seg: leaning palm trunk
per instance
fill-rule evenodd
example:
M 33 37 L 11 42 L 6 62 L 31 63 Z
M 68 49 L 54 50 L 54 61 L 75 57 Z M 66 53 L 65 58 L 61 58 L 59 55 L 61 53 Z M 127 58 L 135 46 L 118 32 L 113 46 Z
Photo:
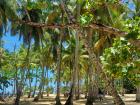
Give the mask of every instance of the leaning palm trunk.
M 89 42 L 88 38 L 89 40 L 89 35 L 85 40 L 85 47 L 86 47 L 90 57 L 89 56 L 90 60 L 93 60 L 91 61 L 95 64 L 94 65 L 98 71 L 98 72 L 101 76 L 104 81 L 105 81 L 106 85 L 106 86 L 112 95 L 115 103 L 117 105 L 125 105 L 125 104 L 121 98 L 118 94 L 118 93 L 115 87 L 114 88 L 114 83 L 112 81 L 109 77 L 110 76 L 107 76 L 103 70 L 101 65 L 99 61 L 99 57 L 98 59 L 95 54 L 89 45 L 90 45 Z M 92 105 L 92 103 L 88 104 L 85 105 Z M 88 102 L 88 99 L 87 100 Z
M 106 87 L 110 92 L 113 98 L 115 104 L 118 105 L 125 105 L 124 101 L 122 100 L 117 91 L 114 85 L 114 83 L 113 78 L 112 80 L 110 76 L 109 76 L 103 71 L 102 66 L 99 60 L 99 57 L 98 59 L 94 53 L 93 54 L 93 58 L 94 56 L 93 61 L 95 61 L 96 68 L 98 72 L 101 76 L 101 77 L 104 81 L 106 85 Z

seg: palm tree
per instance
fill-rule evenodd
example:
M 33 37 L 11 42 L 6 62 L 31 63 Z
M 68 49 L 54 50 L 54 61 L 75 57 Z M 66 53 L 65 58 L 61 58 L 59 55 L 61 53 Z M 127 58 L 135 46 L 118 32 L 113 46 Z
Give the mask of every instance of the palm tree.
M 0 3 L 0 39 L 2 36 L 4 31 L 6 31 L 6 27 L 8 26 L 8 20 L 18 19 L 18 17 L 16 13 L 17 5 L 16 4 L 16 0 L 12 0 L 8 1 L 4 0 L 1 0 Z
M 95 16 L 97 22 L 100 23 L 108 24 L 109 25 L 113 25 L 115 27 L 119 27 L 123 25 L 121 23 L 122 17 L 120 14 L 124 12 L 122 10 L 122 12 L 117 10 L 118 12 L 115 12 L 116 10 L 114 7 L 114 6 L 117 7 L 121 5 L 120 4 L 116 5 L 115 4 L 113 5 L 115 6 L 111 5 L 110 4 L 103 1 L 101 4 L 101 8 L 99 5 L 99 7 L 96 11 L 95 9 L 96 18 Z M 102 49 L 105 47 L 102 47 L 106 44 L 103 44 L 107 42 L 105 41 L 109 41 L 113 40 L 111 38 L 114 36 L 107 35 L 107 32 L 105 36 L 104 33 L 100 32 L 99 32 L 99 39 L 95 44 L 94 51 L 96 51 L 96 55 L 97 59 L 98 57 L 102 52 L 101 48 Z M 121 100 L 120 103 L 121 101 L 123 105 L 123 103 Z M 87 38 L 92 38 L 90 37 L 89 37 Z M 118 99 L 120 99 L 119 96 Z M 117 14 L 112 14 L 115 13 Z M 93 51 L 92 53 L 94 53 Z M 101 18 L 98 18 L 99 17 Z
M 25 51 L 24 45 L 23 47 L 22 45 L 19 51 L 19 53 L 15 54 L 15 63 L 16 75 L 15 73 L 16 77 L 15 79 L 16 81 L 16 95 L 17 93 L 15 101 L 15 105 L 19 105 L 21 94 L 22 96 L 22 93 L 24 85 L 24 79 L 25 69 L 24 71 L 25 63 L 25 59 L 24 59 L 26 54 Z M 19 70 L 21 75 L 19 76 L 18 77 L 18 72 Z M 18 79 L 19 77 L 20 79 L 21 80 Z
M 101 75 L 102 79 L 103 77 L 105 82 L 108 86 L 108 88 L 109 88 L 111 93 L 114 98 L 115 104 L 120 105 L 126 105 L 124 103 L 118 94 L 116 88 L 115 90 L 114 84 L 110 78 L 108 77 L 107 76 L 102 69 L 102 67 L 99 61 L 99 60 L 91 49 L 89 48 L 92 48 L 88 46 L 90 45 L 89 42 L 91 42 L 87 39 L 89 39 L 89 37 L 85 40 L 85 44 L 89 54 L 92 54 L 88 56 L 90 57 L 88 58 L 92 58 L 90 59 L 92 60 L 91 65 L 93 61 L 94 62 L 96 63 L 93 65 L 97 65 L 95 66 L 98 71 Z M 88 98 L 87 101 L 87 105 L 92 105 L 93 103 L 93 98 Z M 90 97 L 92 97 L 92 94 L 89 93 Z M 91 88 L 92 90 L 92 87 Z
M 75 36 L 73 33 L 71 36 L 70 34 L 70 38 L 64 43 L 66 43 L 66 47 L 64 48 L 63 55 L 64 55 L 62 61 L 63 59 L 62 65 L 64 66 L 62 66 L 65 71 L 64 72 L 63 77 L 66 79 L 63 81 L 69 81 L 70 84 L 71 83 L 72 85 L 73 81 L 73 75 L 72 70 L 74 66 L 73 66 L 75 59 L 74 60 L 75 56 L 75 47 L 76 45 Z M 81 40 L 79 40 L 79 52 L 78 50 L 79 55 L 77 56 L 79 56 L 78 60 L 79 60 L 78 64 L 79 70 L 77 75 L 78 77 L 78 81 L 76 82 L 80 81 L 80 78 L 81 80 L 83 76 L 83 72 L 85 72 L 84 66 L 85 67 L 87 63 L 85 60 L 88 58 L 88 55 L 85 54 L 87 54 L 86 51 L 83 46 L 83 41 Z M 77 91 L 79 91 L 80 83 L 79 83 L 77 87 Z M 76 93 L 75 97 L 76 96 L 79 94 L 80 96 L 80 93 L 76 92 L 75 95 Z M 68 80 L 72 80 L 70 81 Z
M 75 51 L 74 60 L 75 58 L 74 63 L 73 71 L 72 75 L 73 73 L 72 82 L 71 89 L 69 97 L 65 104 L 65 105 L 69 105 L 73 104 L 73 100 L 74 90 L 76 89 L 75 86 L 78 79 L 75 77 L 78 77 L 78 68 L 79 56 L 78 58 L 79 52 L 79 32 L 80 31 L 76 30 L 76 35 L 75 33 L 76 37 L 75 35 L 76 39 L 76 44 Z M 75 23 L 76 21 L 73 17 L 71 11 L 70 12 L 66 5 L 63 1 L 64 0 L 59 1 L 61 2 L 61 6 L 63 10 L 67 15 L 67 18 L 69 23 Z M 77 0 L 77 21 L 79 19 L 80 13 L 80 7 L 81 7 L 79 2 Z M 78 97 L 76 98 L 79 98 L 79 94 Z

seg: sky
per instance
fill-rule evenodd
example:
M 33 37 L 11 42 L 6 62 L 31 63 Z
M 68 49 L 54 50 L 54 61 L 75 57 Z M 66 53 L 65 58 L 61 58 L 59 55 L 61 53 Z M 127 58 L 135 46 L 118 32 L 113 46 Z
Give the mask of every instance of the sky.
M 14 51 L 14 47 L 16 43 L 16 48 L 17 50 L 20 46 L 21 43 L 22 45 L 22 40 L 23 39 L 19 40 L 19 35 L 13 36 L 11 36 L 10 32 L 8 32 L 3 36 L 2 40 L 4 41 L 4 48 L 10 51 L 10 52 Z

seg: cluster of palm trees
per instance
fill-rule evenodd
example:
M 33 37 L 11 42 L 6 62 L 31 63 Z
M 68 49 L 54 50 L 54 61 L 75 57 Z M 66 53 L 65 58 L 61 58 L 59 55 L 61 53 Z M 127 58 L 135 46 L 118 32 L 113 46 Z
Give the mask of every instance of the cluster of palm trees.
M 32 88 L 32 77 L 31 75 L 35 73 L 36 83 L 38 78 L 40 78 L 39 91 L 38 95 L 33 99 L 36 101 L 43 96 L 43 92 L 48 83 L 46 80 L 48 77 L 48 70 L 54 70 L 57 82 L 57 86 L 56 105 L 61 105 L 60 96 L 60 91 L 62 80 L 65 84 L 70 86 L 70 93 L 65 105 L 73 105 L 73 101 L 74 97 L 79 100 L 80 94 L 80 81 L 85 80 L 86 82 L 86 90 L 88 95 L 86 105 L 92 105 L 97 96 L 98 92 L 98 78 L 102 78 L 110 91 L 111 94 L 114 98 L 114 102 L 118 105 L 123 105 L 125 104 L 120 97 L 113 83 L 112 78 L 108 77 L 103 69 L 99 58 L 102 54 L 105 48 L 112 46 L 113 40 L 116 36 L 126 35 L 126 33 L 119 30 L 125 30 L 125 25 L 124 23 L 125 19 L 129 19 L 129 13 L 131 12 L 125 4 L 117 0 L 110 1 L 102 0 L 94 0 L 94 2 L 91 0 L 72 0 L 74 1 L 58 0 L 59 1 L 51 0 L 46 1 L 44 0 L 12 0 L 9 1 L 3 0 L 0 1 L 0 36 L 0 42 L 2 42 L 1 38 L 4 32 L 7 31 L 7 28 L 10 24 L 11 35 L 18 35 L 22 38 L 24 43 L 18 52 L 14 50 L 11 58 L 14 62 L 6 62 L 12 65 L 6 65 L 7 67 L 11 66 L 10 70 L 14 70 L 13 74 L 16 92 L 16 96 L 15 105 L 19 105 L 20 96 L 22 95 L 22 91 L 24 88 L 24 83 L 27 79 L 29 81 L 28 85 L 30 90 L 28 96 L 31 97 Z M 0 52 L 0 62 L 4 62 L 3 56 L 2 49 Z M 138 4 L 139 0 L 135 0 L 134 5 L 139 8 Z M 38 77 L 38 69 L 41 69 L 41 73 Z M 33 94 L 38 87 L 35 86 Z M 20 71 L 20 75 L 18 74 Z M 2 68 L 4 64 L 1 67 Z

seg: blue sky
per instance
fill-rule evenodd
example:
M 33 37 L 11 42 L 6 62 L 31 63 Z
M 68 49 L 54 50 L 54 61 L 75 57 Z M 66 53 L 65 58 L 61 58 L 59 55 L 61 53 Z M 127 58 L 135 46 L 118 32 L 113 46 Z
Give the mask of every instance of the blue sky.
M 21 43 L 22 43 L 22 38 L 20 41 L 19 39 L 19 35 L 13 36 L 11 36 L 10 32 L 8 32 L 3 36 L 2 40 L 3 38 L 4 44 L 4 48 L 10 51 L 13 51 L 14 49 L 15 44 L 16 44 L 16 48 L 19 48 Z

